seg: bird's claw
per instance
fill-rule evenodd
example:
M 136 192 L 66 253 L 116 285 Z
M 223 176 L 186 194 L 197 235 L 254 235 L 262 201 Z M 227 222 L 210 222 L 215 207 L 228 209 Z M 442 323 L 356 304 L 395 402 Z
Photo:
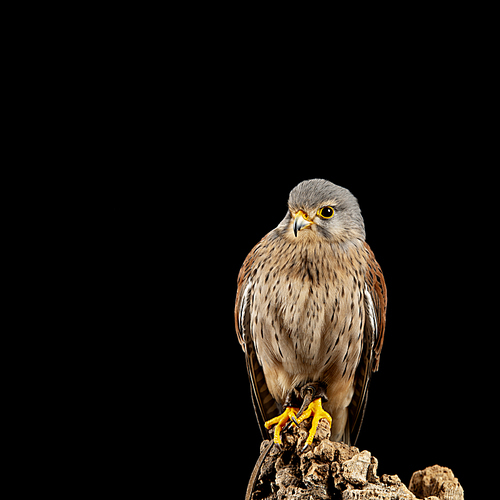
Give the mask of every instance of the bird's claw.
M 307 408 L 299 417 L 296 421 L 297 423 L 294 425 L 299 425 L 302 421 L 308 418 L 312 415 L 313 417 L 310 431 L 307 439 L 305 445 L 302 450 L 304 452 L 308 446 L 312 445 L 313 440 L 315 436 L 319 422 L 323 418 L 325 418 L 331 427 L 332 422 L 332 418 L 329 413 L 322 409 L 321 398 L 317 398 L 309 404 Z
M 290 407 L 286 407 L 284 412 L 280 415 L 272 419 L 265 422 L 265 426 L 268 430 L 274 425 L 276 425 L 274 432 L 274 443 L 277 445 L 282 445 L 281 432 L 288 430 L 299 408 Z
M 295 407 L 296 400 L 292 391 L 288 395 L 285 404 L 285 409 L 282 414 L 265 422 L 265 426 L 268 430 L 274 425 L 276 426 L 274 430 L 274 443 L 281 448 L 282 442 L 281 433 L 287 431 L 293 426 L 297 427 L 306 419 L 312 416 L 312 422 L 308 437 L 304 446 L 301 451 L 305 452 L 309 446 L 311 446 L 316 433 L 319 422 L 322 418 L 326 418 L 331 428 L 332 418 L 322 407 L 322 399 L 326 399 L 325 390 L 323 385 L 319 383 L 311 383 L 302 387 L 301 392 L 302 399 L 302 404 L 300 408 Z

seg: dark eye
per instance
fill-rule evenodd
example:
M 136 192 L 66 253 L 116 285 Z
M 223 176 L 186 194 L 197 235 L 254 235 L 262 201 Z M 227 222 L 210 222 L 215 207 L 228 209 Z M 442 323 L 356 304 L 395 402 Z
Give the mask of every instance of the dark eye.
M 333 217 L 334 213 L 334 209 L 330 206 L 326 206 L 319 209 L 317 213 L 318 213 L 319 216 L 325 219 L 329 219 Z

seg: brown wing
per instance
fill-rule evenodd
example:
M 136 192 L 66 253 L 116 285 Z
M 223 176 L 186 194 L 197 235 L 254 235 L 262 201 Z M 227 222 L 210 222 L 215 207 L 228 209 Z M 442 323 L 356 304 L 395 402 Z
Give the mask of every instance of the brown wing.
M 238 339 L 245 353 L 246 363 L 251 389 L 252 401 L 263 439 L 269 439 L 269 433 L 264 426 L 264 422 L 278 415 L 280 412 L 275 401 L 269 391 L 264 376 L 263 370 L 259 362 L 252 337 L 251 326 L 251 306 L 253 299 L 252 275 L 253 265 L 255 259 L 256 253 L 264 238 L 250 253 L 245 260 L 238 276 L 238 286 L 235 305 L 235 327 Z
M 367 287 L 374 305 L 375 321 L 375 330 L 372 334 L 374 344 L 373 347 L 374 354 L 373 358 L 372 371 L 374 372 L 378 371 L 381 351 L 383 346 L 385 332 L 387 301 L 387 289 L 382 271 L 370 247 L 365 242 L 365 247 L 368 252 L 370 257 L 368 261 L 369 268 L 366 277 Z M 372 330 L 374 329 L 369 325 Z
M 384 340 L 387 302 L 387 290 L 382 271 L 370 247 L 365 242 L 365 247 L 368 253 L 368 269 L 365 278 L 366 287 L 365 292 L 365 317 L 364 338 L 362 358 L 357 370 L 355 382 L 355 392 L 349 410 L 349 420 L 353 446 L 358 437 L 366 406 L 369 386 L 371 379 L 371 374 L 379 369 L 380 356 Z
M 245 313 L 248 305 L 249 294 L 248 285 L 251 285 L 250 275 L 255 257 L 256 251 L 260 245 L 260 241 L 251 251 L 246 258 L 239 272 L 234 313 L 235 323 L 235 328 L 238 340 L 244 352 L 246 352 L 245 345 L 246 341 L 245 336 L 250 334 L 244 321 L 245 317 Z

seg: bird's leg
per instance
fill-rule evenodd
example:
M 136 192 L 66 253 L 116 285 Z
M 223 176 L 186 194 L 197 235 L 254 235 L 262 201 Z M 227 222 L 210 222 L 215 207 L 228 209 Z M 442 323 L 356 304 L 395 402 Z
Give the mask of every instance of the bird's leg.
M 290 418 L 295 416 L 298 409 L 299 408 L 287 407 L 284 412 L 280 415 L 268 421 L 264 424 L 267 429 L 269 429 L 276 424 L 274 432 L 274 443 L 281 445 L 282 444 L 281 435 L 280 435 L 283 428 Z
M 297 414 L 298 408 L 295 403 L 296 395 L 297 391 L 293 388 L 287 395 L 284 405 L 285 409 L 282 414 L 272 419 L 265 422 L 265 428 L 269 429 L 276 424 L 274 432 L 274 442 L 278 445 L 282 445 L 281 433 L 286 424 L 290 419 L 294 419 L 296 414 Z M 290 421 L 284 430 L 287 430 L 291 422 Z
M 297 414 L 291 417 L 295 425 L 299 425 L 304 420 L 313 415 L 313 418 L 308 437 L 302 451 L 305 451 L 312 443 L 320 420 L 324 418 L 328 420 L 330 427 L 332 422 L 332 417 L 322 407 L 322 399 L 327 402 L 327 399 L 324 386 L 319 383 L 310 383 L 302 387 L 301 394 L 303 398 L 303 402 Z

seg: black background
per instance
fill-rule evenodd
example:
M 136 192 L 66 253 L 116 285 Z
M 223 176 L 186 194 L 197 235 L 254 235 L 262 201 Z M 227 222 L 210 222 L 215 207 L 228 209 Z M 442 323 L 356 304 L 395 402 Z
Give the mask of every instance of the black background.
M 383 270 L 388 288 L 387 330 L 379 371 L 373 378 L 358 447 L 370 450 L 379 460 L 379 473 L 398 474 L 407 485 L 412 472 L 437 463 L 452 468 L 468 493 L 475 488 L 474 467 L 488 468 L 486 454 L 498 432 L 489 415 L 495 415 L 498 320 L 498 225 L 496 211 L 498 192 L 498 108 L 492 32 L 481 18 L 461 20 L 449 9 L 438 18 L 433 8 L 410 26 L 415 13 L 390 16 L 385 23 L 334 18 L 332 26 L 293 22 L 262 13 L 243 28 L 247 14 L 223 16 L 216 12 L 217 24 L 197 10 L 182 18 L 159 16 L 156 28 L 149 14 L 140 30 L 136 22 L 120 22 L 114 10 L 90 56 L 70 55 L 78 69 L 59 85 L 69 92 L 61 125 L 68 137 L 52 132 L 45 161 L 60 153 L 68 174 L 78 165 L 76 180 L 57 179 L 68 198 L 84 187 L 74 206 L 55 199 L 77 236 L 70 246 L 81 253 L 68 264 L 68 277 L 84 295 L 81 301 L 63 288 L 68 301 L 82 305 L 65 329 L 83 354 L 82 391 L 72 385 L 70 393 L 89 398 L 74 411 L 85 419 L 70 435 L 92 434 L 92 458 L 84 472 L 93 475 L 98 464 L 114 489 L 135 479 L 142 495 L 150 483 L 166 490 L 178 481 L 188 491 L 220 491 L 226 484 L 238 490 L 228 498 L 242 498 L 259 451 L 260 435 L 253 412 L 243 353 L 234 333 L 233 309 L 238 271 L 249 250 L 284 218 L 289 190 L 304 179 L 322 177 L 349 189 L 358 198 L 366 224 L 367 240 Z M 80 37 L 86 50 L 94 34 Z M 74 322 L 85 330 L 74 336 Z M 56 226 L 64 239 L 68 228 Z M 72 128 L 69 119 L 80 122 L 80 128 Z
M 111 404 L 120 415 L 109 424 L 114 433 L 126 421 L 124 448 L 140 447 L 140 460 L 152 461 L 152 476 L 162 478 L 162 464 L 182 449 L 185 468 L 199 463 L 210 481 L 230 480 L 244 494 L 248 479 L 259 454 L 260 435 L 252 406 L 244 356 L 236 338 L 233 312 L 238 271 L 250 249 L 286 215 L 288 192 L 303 179 L 322 177 L 349 189 L 358 198 L 365 221 L 367 240 L 384 272 L 388 293 L 387 327 L 379 372 L 373 376 L 365 417 L 357 446 L 370 451 L 379 461 L 379 474 L 398 474 L 407 485 L 413 472 L 435 464 L 452 468 L 466 490 L 471 487 L 470 460 L 485 449 L 490 430 L 489 406 L 494 365 L 487 362 L 485 348 L 495 336 L 495 290 L 485 294 L 494 284 L 492 258 L 497 243 L 491 238 L 492 214 L 485 185 L 495 182 L 495 172 L 473 167 L 467 151 L 454 152 L 444 166 L 424 159 L 435 154 L 427 149 L 423 155 L 398 154 L 397 160 L 381 162 L 382 150 L 371 150 L 364 157 L 350 158 L 350 148 L 322 147 L 321 157 L 308 146 L 293 150 L 293 141 L 284 142 L 271 153 L 259 147 L 256 154 L 221 162 L 193 173 L 188 169 L 173 176 L 152 175 L 136 185 L 128 179 L 126 191 L 114 198 L 106 239 L 112 243 L 105 265 L 110 272 L 108 296 L 116 306 L 110 319 L 112 372 L 109 390 Z M 203 158 L 220 145 L 205 144 Z
M 146 448 L 144 456 L 169 460 L 179 438 L 188 443 L 185 468 L 195 456 L 212 481 L 229 480 L 243 493 L 259 452 L 260 436 L 251 401 L 243 353 L 235 336 L 233 311 L 238 271 L 250 249 L 285 217 L 288 192 L 301 180 L 320 177 L 347 188 L 358 198 L 366 225 L 367 240 L 383 270 L 388 290 L 387 328 L 379 372 L 374 375 L 358 448 L 370 450 L 379 460 L 379 473 L 398 474 L 407 485 L 413 472 L 435 464 L 452 468 L 466 490 L 471 484 L 468 463 L 487 439 L 492 376 L 485 369 L 495 367 L 484 360 L 496 329 L 495 283 L 496 225 L 489 187 L 496 184 L 497 173 L 486 151 L 493 135 L 477 110 L 484 106 L 476 95 L 462 102 L 463 89 L 450 85 L 450 79 L 437 80 L 431 85 L 401 83 L 384 90 L 382 85 L 366 87 L 361 81 L 341 85 L 334 95 L 309 91 L 296 101 L 294 88 L 287 87 L 284 79 L 262 81 L 251 75 L 243 87 L 240 72 L 230 84 L 192 80 L 171 100 L 177 104 L 165 127 L 157 120 L 134 125 L 133 134 L 118 134 L 112 147 L 131 168 L 120 172 L 107 184 L 103 244 L 108 287 L 104 291 L 116 307 L 110 320 L 114 366 L 110 384 L 125 408 L 117 404 L 133 432 L 126 439 Z
M 301 180 L 321 177 L 347 188 L 358 198 L 365 221 L 367 240 L 384 272 L 388 293 L 387 328 L 379 371 L 373 377 L 364 421 L 357 446 L 369 450 L 379 459 L 379 473 L 398 474 L 407 485 L 413 472 L 435 464 L 451 468 L 467 490 L 470 479 L 469 462 L 489 434 L 488 388 L 493 378 L 484 372 L 494 366 L 485 362 L 484 346 L 493 337 L 495 310 L 492 303 L 495 292 L 483 293 L 493 285 L 491 256 L 496 244 L 491 237 L 492 217 L 485 185 L 495 182 L 495 172 L 476 167 L 470 149 L 444 141 L 430 148 L 413 139 L 369 147 L 358 145 L 366 154 L 349 154 L 356 140 L 347 145 L 333 142 L 315 151 L 310 136 L 302 146 L 300 134 L 278 141 L 271 149 L 236 139 L 229 153 L 212 133 L 209 141 L 200 141 L 199 165 L 220 150 L 225 157 L 198 171 L 179 169 L 174 176 L 151 175 L 138 186 L 128 182 L 127 192 L 119 196 L 109 225 L 116 252 L 109 256 L 109 263 L 115 270 L 113 286 L 123 300 L 116 315 L 129 335 L 116 338 L 119 381 L 128 412 L 131 408 L 138 442 L 159 451 L 167 461 L 175 439 L 188 441 L 211 479 L 227 476 L 243 493 L 259 452 L 260 436 L 251 401 L 244 356 L 235 336 L 233 311 L 238 271 L 251 248 L 284 218 L 289 191 Z M 449 155 L 444 164 L 434 159 Z M 387 149 L 390 160 L 382 161 Z

